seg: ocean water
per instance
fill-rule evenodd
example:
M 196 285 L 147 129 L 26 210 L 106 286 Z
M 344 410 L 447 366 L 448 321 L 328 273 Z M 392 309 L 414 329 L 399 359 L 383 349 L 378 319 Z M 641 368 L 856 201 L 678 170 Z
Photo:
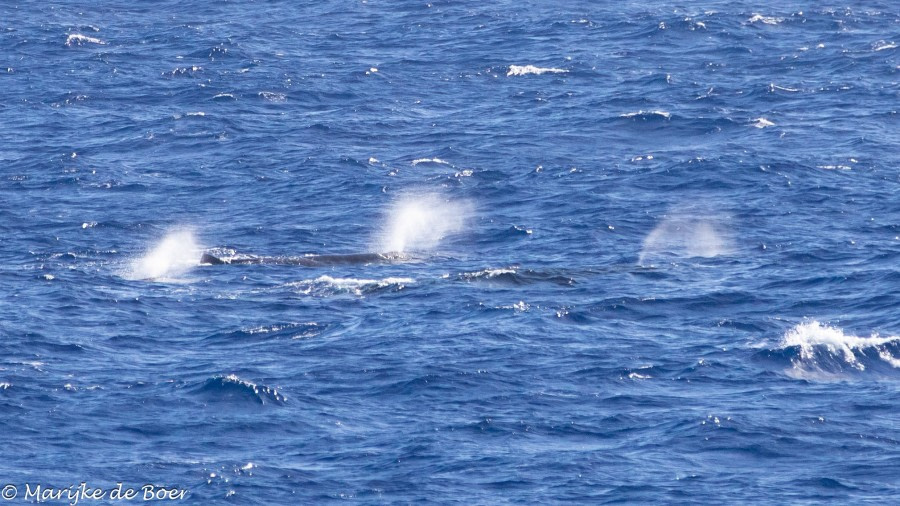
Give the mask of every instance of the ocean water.
M 69 503 L 34 494 L 35 487 L 69 494 L 83 483 L 108 495 L 78 503 L 122 503 L 110 495 L 117 485 L 185 490 L 181 504 L 314 504 L 345 500 L 362 503 L 681 503 L 686 502 L 886 504 L 900 495 L 900 48 L 900 9 L 890 1 L 735 3 L 460 1 L 201 2 L 18 2 L 0 7 L 0 419 L 2 497 L 24 502 Z M 389 252 L 383 260 L 338 257 L 307 266 L 308 255 L 353 255 Z M 201 266 L 204 252 L 227 263 Z

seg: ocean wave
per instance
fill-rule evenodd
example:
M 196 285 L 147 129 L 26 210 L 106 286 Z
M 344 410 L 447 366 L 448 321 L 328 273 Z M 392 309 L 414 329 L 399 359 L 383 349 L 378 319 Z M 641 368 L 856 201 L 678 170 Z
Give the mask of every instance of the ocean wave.
M 202 111 L 194 111 L 196 112 L 177 113 L 173 114 L 172 118 L 177 120 L 188 117 L 205 117 L 206 113 Z
M 209 379 L 201 386 L 194 391 L 199 394 L 214 402 L 249 402 L 259 404 L 269 404 L 282 405 L 287 401 L 286 397 L 274 388 L 263 385 L 259 385 L 240 378 L 234 374 L 224 376 L 216 376 Z
M 561 273 L 552 271 L 538 271 L 530 269 L 521 269 L 515 266 L 500 268 L 488 268 L 480 271 L 464 272 L 457 275 L 458 280 L 470 282 L 489 282 L 503 285 L 504 284 L 513 286 L 534 284 L 537 283 L 550 283 L 565 286 L 570 286 L 576 284 L 574 279 Z
M 813 320 L 796 325 L 786 332 L 778 345 L 777 351 L 787 352 L 791 365 L 787 372 L 790 376 L 803 379 L 840 379 L 850 374 L 870 373 L 894 375 L 900 367 L 900 336 L 888 336 L 884 337 L 874 334 L 869 337 L 862 337 L 846 333 L 840 329 Z
M 203 71 L 203 67 L 196 65 L 188 67 L 178 67 L 169 72 L 163 74 L 164 76 L 173 77 L 193 77 L 194 75 Z
M 880 40 L 872 45 L 873 50 L 877 52 L 880 51 L 897 48 L 897 42 Z
M 520 76 L 532 74 L 537 75 L 548 73 L 555 73 L 559 74 L 564 73 L 568 73 L 569 71 L 565 69 L 553 68 L 545 68 L 532 65 L 526 65 L 522 66 L 516 65 L 510 65 L 506 76 Z
M 411 163 L 414 166 L 424 163 L 430 163 L 446 165 L 450 165 L 450 163 L 446 161 L 436 157 L 434 158 L 422 158 L 413 160 Z
M 299 340 L 318 336 L 326 329 L 327 325 L 311 322 L 291 322 L 257 326 L 234 331 L 216 333 L 206 337 L 205 341 L 228 343 L 253 343 L 261 341 L 270 341 L 282 339 Z
M 278 92 L 266 91 L 261 91 L 257 95 L 267 101 L 279 103 L 280 102 L 286 102 L 287 98 L 286 94 Z
M 480 271 L 461 273 L 460 278 L 468 280 L 477 279 L 490 279 L 505 275 L 516 274 L 518 268 L 512 267 L 508 268 L 501 268 L 485 269 Z
M 778 91 L 793 93 L 799 92 L 801 89 L 777 85 L 771 82 L 768 87 L 768 91 L 771 93 Z
M 526 312 L 531 309 L 531 305 L 521 300 L 513 304 L 497 306 L 494 308 L 502 310 L 512 310 L 517 313 Z
M 104 45 L 107 43 L 99 38 L 92 37 L 77 33 L 73 33 L 68 35 L 65 45 L 70 47 L 75 46 L 81 46 L 85 44 L 91 44 Z
M 384 290 L 391 290 L 396 291 L 404 289 L 408 285 L 413 284 L 417 281 L 413 278 L 401 277 L 388 277 L 381 279 L 337 278 L 326 275 L 313 279 L 289 283 L 287 286 L 301 294 L 321 297 L 342 294 L 349 294 L 360 296 Z
M 640 111 L 625 113 L 618 116 L 624 118 L 640 118 L 644 119 L 661 118 L 667 120 L 671 119 L 671 113 L 666 111 L 658 110 L 653 110 L 649 111 L 639 110 Z
M 755 12 L 752 17 L 748 19 L 748 23 L 760 23 L 770 25 L 776 25 L 785 20 L 782 18 L 771 16 L 764 16 Z

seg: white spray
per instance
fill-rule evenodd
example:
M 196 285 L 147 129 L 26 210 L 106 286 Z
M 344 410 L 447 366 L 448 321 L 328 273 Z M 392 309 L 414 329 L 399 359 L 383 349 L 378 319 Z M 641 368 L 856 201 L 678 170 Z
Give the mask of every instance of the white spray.
M 700 218 L 680 214 L 666 217 L 644 239 L 638 262 L 643 265 L 646 260 L 661 254 L 666 254 L 687 257 L 697 257 L 710 258 L 733 253 L 734 248 L 730 239 L 721 223 L 707 218 Z
M 450 202 L 435 193 L 415 196 L 409 195 L 401 198 L 391 208 L 387 222 L 381 234 L 378 246 L 380 251 L 401 253 L 429 251 L 435 248 L 442 239 L 448 235 L 461 231 L 472 207 L 467 202 Z
M 133 262 L 127 277 L 140 280 L 147 279 L 162 280 L 175 278 L 181 274 L 198 265 L 202 252 L 202 248 L 196 240 L 192 231 L 183 229 L 171 232 L 143 256 Z

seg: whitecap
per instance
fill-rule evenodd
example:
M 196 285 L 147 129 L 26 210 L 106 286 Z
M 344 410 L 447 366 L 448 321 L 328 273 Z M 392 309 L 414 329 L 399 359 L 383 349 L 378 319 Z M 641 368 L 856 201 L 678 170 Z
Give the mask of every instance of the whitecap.
M 107 43 L 99 39 L 82 34 L 75 33 L 68 35 L 65 45 L 71 47 L 74 46 L 80 46 L 86 43 L 96 44 L 100 45 L 104 45 Z
M 450 163 L 440 158 L 435 157 L 433 158 L 422 158 L 416 159 L 411 162 L 413 166 L 424 163 L 433 163 L 437 164 L 450 165 Z
M 290 283 L 286 285 L 305 295 L 320 296 L 325 296 L 343 293 L 349 293 L 357 296 L 361 296 L 370 292 L 387 288 L 403 289 L 407 285 L 413 284 L 417 281 L 413 278 L 401 277 L 387 277 L 382 279 L 336 278 L 326 275 L 313 279 Z
M 800 90 L 796 88 L 785 87 L 777 85 L 773 83 L 770 83 L 769 88 L 769 92 L 781 91 L 788 92 L 799 92 Z
M 765 118 L 761 117 L 754 120 L 751 124 L 753 126 L 760 129 L 768 127 L 775 126 L 775 123 Z
M 754 14 L 748 21 L 751 23 L 762 22 L 760 23 L 771 25 L 777 25 L 785 19 L 769 16 L 764 16 L 755 12 Z
M 311 332 L 315 332 L 315 330 L 321 326 L 315 322 L 306 322 L 304 323 L 294 323 L 280 324 L 265 326 L 261 326 L 247 329 L 243 331 L 251 335 L 260 334 L 277 333 L 286 330 L 296 329 L 298 328 L 307 330 L 302 334 L 305 336 Z
M 672 114 L 666 111 L 659 110 L 655 110 L 649 111 L 639 110 L 639 111 L 621 114 L 619 117 L 625 118 L 644 117 L 649 117 L 656 116 L 669 120 Z
M 516 274 L 517 270 L 516 268 L 490 268 L 479 271 L 463 273 L 459 276 L 464 279 L 489 279 L 506 274 Z
M 565 69 L 553 68 L 545 68 L 532 65 L 526 65 L 522 66 L 516 65 L 510 65 L 506 76 L 520 76 L 532 74 L 537 75 L 548 73 L 568 73 L 569 71 Z
M 234 374 L 230 374 L 226 376 L 216 376 L 208 380 L 195 391 L 207 395 L 215 400 L 224 401 L 245 400 L 261 404 L 270 404 L 283 405 L 288 399 L 276 389 L 265 385 L 260 385 L 243 379 Z
M 889 42 L 883 40 L 879 40 L 879 41 L 872 45 L 874 51 L 880 51 L 897 48 L 897 44 L 893 41 Z
M 286 95 L 283 93 L 268 91 L 262 91 L 257 94 L 265 100 L 272 102 L 285 102 L 287 99 Z
M 834 376 L 842 372 L 839 366 L 848 366 L 857 371 L 866 371 L 867 364 L 872 365 L 872 354 L 865 354 L 869 350 L 873 350 L 880 360 L 894 368 L 900 369 L 900 356 L 896 356 L 888 346 L 900 341 L 900 336 L 879 337 L 876 333 L 869 337 L 862 337 L 848 334 L 837 328 L 825 325 L 813 320 L 799 324 L 786 332 L 780 343 L 780 348 L 785 349 L 795 347 L 799 347 L 799 356 L 793 359 L 792 375 L 805 378 L 823 376 Z
M 510 305 L 497 306 L 497 309 L 512 310 L 517 313 L 526 312 L 530 310 L 531 306 L 523 301 L 518 302 Z

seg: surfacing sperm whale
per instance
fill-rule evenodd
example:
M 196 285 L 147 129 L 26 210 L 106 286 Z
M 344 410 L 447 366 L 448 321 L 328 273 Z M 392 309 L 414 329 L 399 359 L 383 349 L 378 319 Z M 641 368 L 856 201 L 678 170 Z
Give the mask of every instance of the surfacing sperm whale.
M 201 265 L 249 264 L 254 265 L 292 265 L 314 267 L 340 265 L 354 265 L 378 263 L 391 263 L 401 261 L 408 258 L 400 253 L 377 253 L 308 255 L 300 257 L 256 256 L 246 256 L 227 258 L 218 257 L 212 254 L 204 252 L 199 260 Z

